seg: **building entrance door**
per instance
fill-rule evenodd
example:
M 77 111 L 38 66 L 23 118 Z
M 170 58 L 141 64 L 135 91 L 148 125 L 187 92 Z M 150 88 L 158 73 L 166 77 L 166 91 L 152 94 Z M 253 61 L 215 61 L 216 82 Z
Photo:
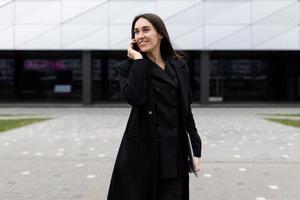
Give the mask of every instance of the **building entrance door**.
M 300 76 L 298 76 L 297 79 L 296 85 L 297 83 L 296 88 L 296 101 L 300 101 Z
M 224 81 L 223 80 L 224 78 L 220 76 L 212 76 L 210 80 L 210 94 L 209 101 L 212 102 L 222 102 L 223 100 Z

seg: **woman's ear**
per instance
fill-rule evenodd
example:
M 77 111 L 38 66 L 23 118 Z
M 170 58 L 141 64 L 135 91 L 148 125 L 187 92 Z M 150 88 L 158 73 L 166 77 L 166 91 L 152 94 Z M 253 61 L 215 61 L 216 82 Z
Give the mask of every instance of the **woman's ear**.
M 164 37 L 163 36 L 162 34 L 159 34 L 159 38 L 160 40 Z

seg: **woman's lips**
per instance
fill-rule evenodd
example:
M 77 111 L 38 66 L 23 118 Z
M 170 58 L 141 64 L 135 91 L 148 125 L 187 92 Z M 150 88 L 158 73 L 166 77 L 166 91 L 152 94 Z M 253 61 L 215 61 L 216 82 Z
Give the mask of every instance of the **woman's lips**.
M 139 42 L 139 45 L 145 45 L 146 43 L 144 40 L 143 42 Z

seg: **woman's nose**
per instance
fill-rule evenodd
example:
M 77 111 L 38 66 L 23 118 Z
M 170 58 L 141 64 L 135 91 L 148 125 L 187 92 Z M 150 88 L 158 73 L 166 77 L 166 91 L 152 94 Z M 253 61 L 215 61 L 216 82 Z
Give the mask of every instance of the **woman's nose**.
M 141 32 L 137 35 L 137 39 L 140 39 L 144 38 L 144 34 Z

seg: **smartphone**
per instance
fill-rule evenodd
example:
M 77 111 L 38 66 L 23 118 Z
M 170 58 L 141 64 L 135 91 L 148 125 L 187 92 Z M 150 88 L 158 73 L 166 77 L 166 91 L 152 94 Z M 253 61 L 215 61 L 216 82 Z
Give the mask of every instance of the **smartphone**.
M 139 51 L 139 48 L 137 43 L 133 42 L 132 45 L 132 49 L 137 50 L 135 51 Z

